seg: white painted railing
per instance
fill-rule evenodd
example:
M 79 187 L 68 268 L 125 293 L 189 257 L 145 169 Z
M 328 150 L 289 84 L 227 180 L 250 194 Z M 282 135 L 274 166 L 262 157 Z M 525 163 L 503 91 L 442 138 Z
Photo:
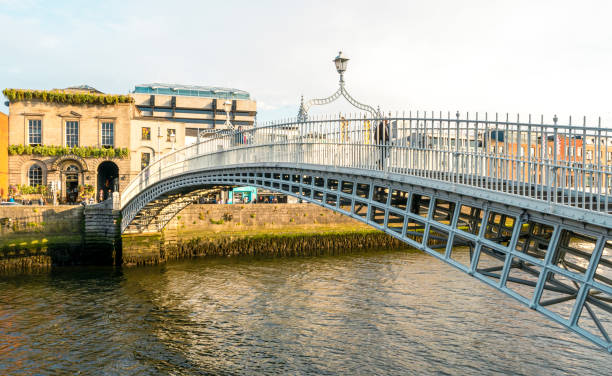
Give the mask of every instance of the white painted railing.
M 229 134 L 217 134 L 164 156 L 143 170 L 122 193 L 122 207 L 141 191 L 159 181 L 191 171 L 244 163 L 275 162 L 317 165 L 372 170 L 380 170 L 477 187 L 546 201 L 554 205 L 571 206 L 593 211 L 608 212 L 612 180 L 612 131 L 599 125 L 595 127 L 566 125 L 539 123 L 501 120 L 496 116 L 494 120 L 437 114 L 420 113 L 374 119 L 357 116 L 346 118 L 318 118 L 304 122 L 290 121 L 275 123 Z

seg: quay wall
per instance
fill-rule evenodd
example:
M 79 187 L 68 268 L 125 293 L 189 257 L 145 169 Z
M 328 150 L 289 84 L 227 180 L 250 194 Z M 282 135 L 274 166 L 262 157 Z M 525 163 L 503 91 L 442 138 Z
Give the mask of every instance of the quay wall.
M 52 265 L 69 265 L 77 263 L 84 257 L 83 242 L 83 206 L 64 206 L 0 206 L 0 272 L 17 272 L 32 269 L 48 268 Z
M 120 213 L 112 203 L 112 199 L 102 204 L 90 206 L 0 206 L 0 273 L 49 268 L 54 265 L 143 265 L 160 263 L 175 259 L 202 256 L 226 257 L 243 255 L 276 257 L 283 256 L 308 256 L 324 254 L 338 254 L 366 248 L 389 248 L 406 247 L 402 243 L 358 221 L 312 204 L 298 204 L 190 205 L 175 216 L 161 232 L 121 235 L 119 231 Z
M 161 233 L 147 234 L 127 234 L 122 236 L 123 265 L 139 265 L 161 263 L 169 260 L 203 256 L 224 257 L 245 255 L 250 256 L 278 257 L 283 256 L 308 256 L 344 253 L 364 249 L 382 248 L 387 249 L 407 246 L 403 243 L 354 219 L 313 204 L 259 204 L 209 205 L 190 205 L 175 216 Z

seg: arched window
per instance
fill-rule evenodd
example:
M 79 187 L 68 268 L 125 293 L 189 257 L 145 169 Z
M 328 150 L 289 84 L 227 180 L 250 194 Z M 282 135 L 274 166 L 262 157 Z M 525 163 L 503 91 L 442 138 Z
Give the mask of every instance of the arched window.
M 79 172 L 79 168 L 78 167 L 74 165 L 71 165 L 67 167 L 66 170 L 67 173 L 77 173 Z
M 33 187 L 40 185 L 42 185 L 42 168 L 38 165 L 35 164 L 30 167 L 28 174 L 29 181 L 29 185 Z

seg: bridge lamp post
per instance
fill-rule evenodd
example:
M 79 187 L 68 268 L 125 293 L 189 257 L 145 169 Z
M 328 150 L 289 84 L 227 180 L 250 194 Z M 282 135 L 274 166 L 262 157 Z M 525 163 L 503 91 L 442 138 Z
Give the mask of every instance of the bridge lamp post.
M 170 136 L 170 140 L 172 144 L 172 151 L 176 150 L 175 149 L 176 135 L 176 133 L 171 133 Z
M 340 51 L 337 57 L 333 61 L 335 65 L 336 69 L 340 76 L 339 87 L 335 93 L 328 97 L 324 98 L 314 99 L 304 102 L 303 95 L 301 98 L 298 114 L 298 121 L 305 122 L 308 120 L 308 112 L 311 106 L 316 105 L 324 105 L 332 103 L 337 99 L 342 96 L 353 106 L 365 112 L 369 113 L 372 118 L 381 118 L 382 116 L 380 109 L 376 109 L 369 105 L 361 103 L 352 97 L 345 88 L 344 73 L 346 71 L 349 59 Z
M 226 121 L 225 123 L 226 129 L 233 129 L 233 126 L 230 121 L 230 111 L 232 106 L 232 102 L 228 100 L 227 100 L 223 103 L 226 116 Z
M 340 75 L 340 85 L 344 85 L 344 80 L 343 75 L 347 68 L 347 63 L 348 65 L 349 58 L 346 58 L 342 53 L 342 51 L 340 51 L 337 57 L 333 60 L 335 64 L 337 71 Z

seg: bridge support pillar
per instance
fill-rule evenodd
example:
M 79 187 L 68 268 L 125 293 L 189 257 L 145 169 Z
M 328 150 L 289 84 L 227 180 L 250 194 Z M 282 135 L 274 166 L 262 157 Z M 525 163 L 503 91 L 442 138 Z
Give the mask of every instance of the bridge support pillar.
M 111 198 L 101 203 L 94 205 L 86 206 L 84 210 L 84 248 L 86 252 L 87 263 L 99 265 L 116 265 L 121 263 L 121 243 L 120 228 L 121 218 L 119 194 L 116 191 Z

